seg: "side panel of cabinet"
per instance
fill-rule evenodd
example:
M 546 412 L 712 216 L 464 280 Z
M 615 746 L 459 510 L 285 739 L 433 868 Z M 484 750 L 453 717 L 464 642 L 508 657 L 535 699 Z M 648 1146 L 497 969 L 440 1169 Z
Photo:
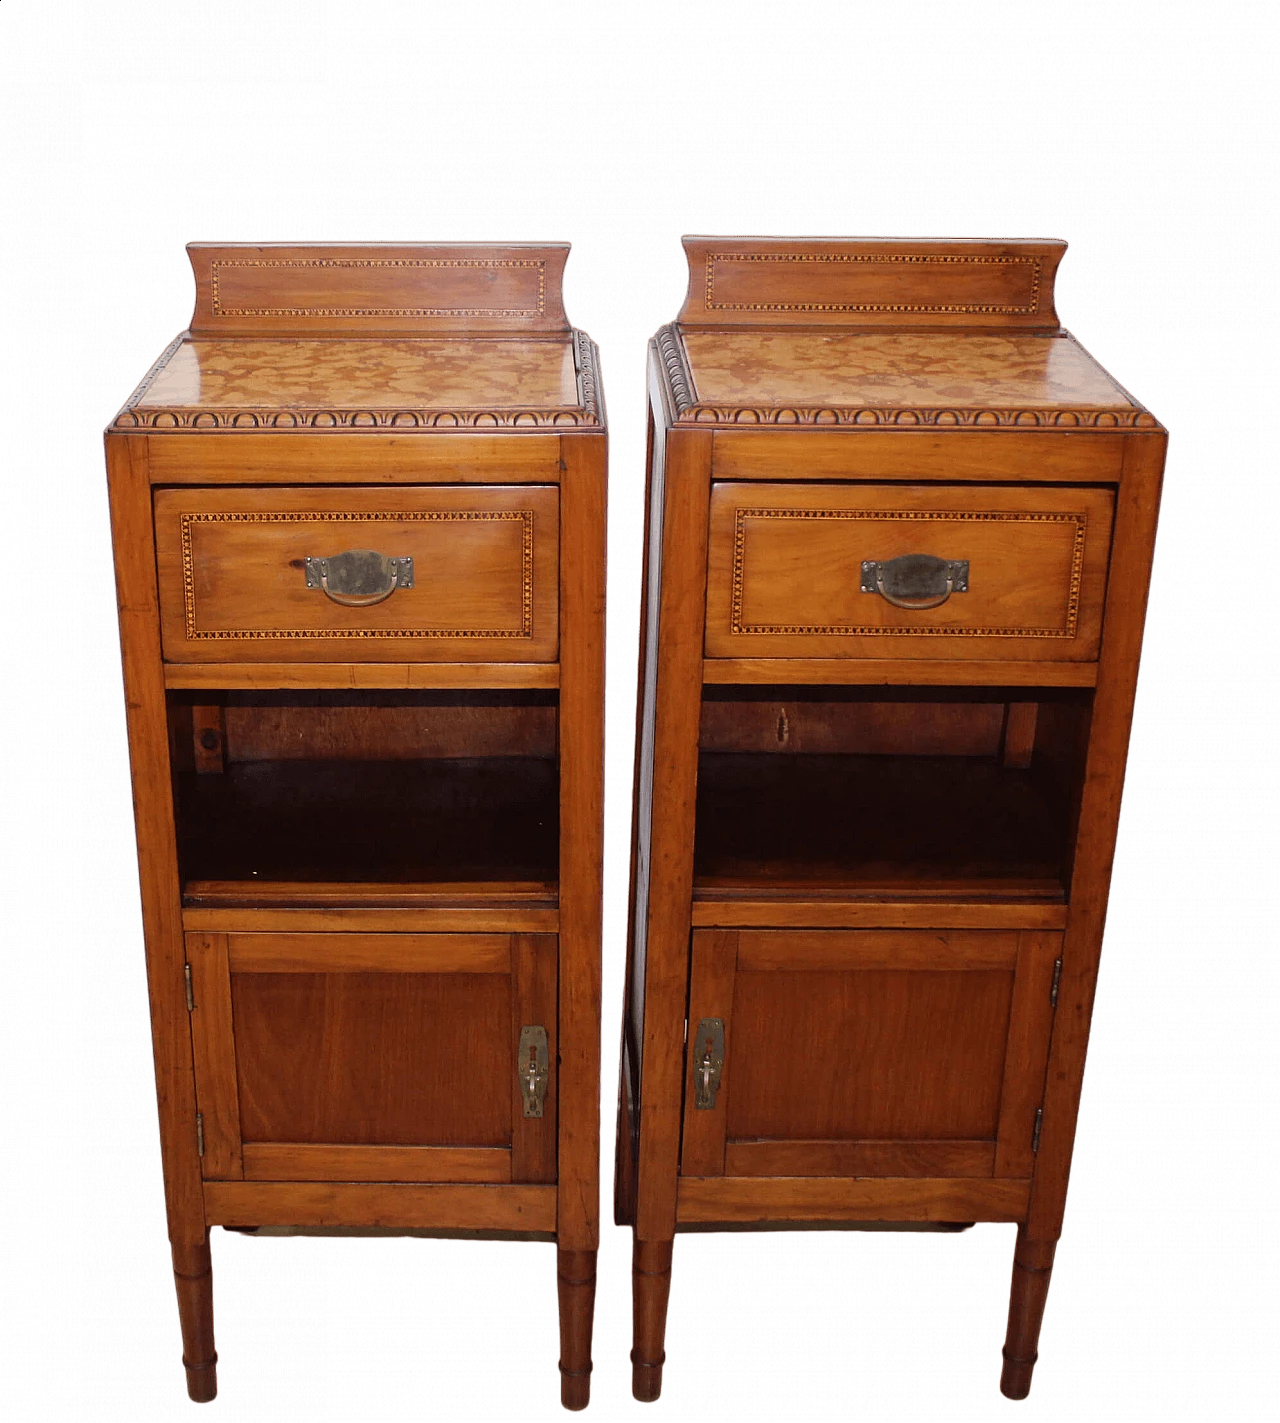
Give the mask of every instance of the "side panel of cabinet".
M 696 931 L 693 940 L 682 1174 L 686 1176 L 1020 1178 L 1031 1175 L 1036 1112 L 1042 1098 L 1052 1016 L 1052 983 L 1061 934 L 1023 931 Z M 705 1071 L 703 1022 L 723 1023 L 724 1059 L 713 1107 L 696 1106 L 698 1072 Z
M 191 1019 L 206 1180 L 552 1182 L 556 1173 L 556 939 L 550 935 L 226 934 L 187 934 L 192 986 Z M 542 1116 L 526 1118 L 516 1059 L 521 1029 L 544 1026 L 548 1039 L 547 1086 Z

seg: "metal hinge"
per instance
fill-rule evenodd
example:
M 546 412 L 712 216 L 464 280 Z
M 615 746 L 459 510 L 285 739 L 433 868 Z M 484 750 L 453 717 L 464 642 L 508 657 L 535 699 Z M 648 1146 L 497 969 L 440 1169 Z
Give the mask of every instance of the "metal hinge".
M 710 1110 L 715 1108 L 716 1095 L 720 1086 L 725 1053 L 724 1044 L 724 1024 L 721 1018 L 710 1018 L 699 1021 L 694 1048 L 695 1109 Z
M 1060 957 L 1055 960 L 1050 996 L 1050 1002 L 1052 1007 L 1056 1008 L 1057 1003 L 1062 969 L 1062 958 Z
M 1040 1141 L 1043 1115 L 1043 1107 L 1036 1110 L 1031 1146 L 1033 1154 L 1038 1154 Z
M 517 1070 L 523 1101 L 523 1115 L 527 1118 L 541 1118 L 544 1113 L 544 1105 L 549 1077 L 549 1053 L 547 1032 L 543 1026 L 526 1026 L 521 1029 L 517 1060 Z
M 205 1154 L 204 1132 L 203 1125 L 203 1117 L 201 1113 L 197 1111 L 196 1116 L 196 1129 L 198 1153 L 199 1157 L 203 1158 Z
M 190 964 L 186 963 L 184 967 L 185 992 L 186 998 L 186 1005 L 188 1012 L 192 1012 L 194 1008 L 193 987 L 192 972 Z

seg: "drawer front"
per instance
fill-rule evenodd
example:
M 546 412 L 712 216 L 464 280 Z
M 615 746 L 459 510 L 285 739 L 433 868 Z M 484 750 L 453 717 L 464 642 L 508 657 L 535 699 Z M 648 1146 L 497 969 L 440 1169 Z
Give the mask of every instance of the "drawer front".
M 154 496 L 163 644 L 166 660 L 183 662 L 553 662 L 558 657 L 558 490 L 550 486 L 459 486 L 302 489 L 162 489 Z M 412 581 L 407 587 L 367 576 L 343 580 L 336 556 L 352 550 L 369 550 L 396 561 L 395 583 L 403 585 L 403 560 L 412 559 Z
M 918 658 L 1092 661 L 1098 656 L 1114 500 L 1108 488 L 1076 487 L 749 484 L 716 483 L 711 493 L 706 650 L 707 657 Z M 925 581 L 906 579 L 908 564 L 885 565 L 912 555 L 926 555 Z

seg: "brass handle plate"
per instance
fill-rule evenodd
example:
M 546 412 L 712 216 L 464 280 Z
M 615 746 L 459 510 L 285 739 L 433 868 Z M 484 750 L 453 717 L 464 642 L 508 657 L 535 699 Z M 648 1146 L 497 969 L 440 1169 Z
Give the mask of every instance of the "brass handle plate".
M 716 1102 L 716 1095 L 720 1087 L 725 1055 L 724 1022 L 719 1018 L 702 1019 L 698 1024 L 693 1053 L 694 1063 L 695 1106 L 696 1110 L 714 1110 Z
M 861 592 L 878 593 L 893 606 L 912 611 L 920 611 L 938 607 L 953 594 L 969 591 L 969 560 L 949 560 L 926 554 L 908 554 L 883 562 L 864 560 L 861 565 Z
M 517 1054 L 517 1071 L 523 1103 L 523 1116 L 527 1118 L 541 1118 L 544 1114 L 544 1107 L 549 1078 L 549 1047 L 546 1029 L 540 1025 L 528 1025 L 521 1028 Z
M 307 557 L 304 562 L 307 588 L 319 588 L 334 602 L 350 607 L 372 606 L 386 600 L 399 588 L 412 588 L 414 584 L 413 557 L 395 557 L 384 555 L 372 550 L 352 549 L 330 557 Z

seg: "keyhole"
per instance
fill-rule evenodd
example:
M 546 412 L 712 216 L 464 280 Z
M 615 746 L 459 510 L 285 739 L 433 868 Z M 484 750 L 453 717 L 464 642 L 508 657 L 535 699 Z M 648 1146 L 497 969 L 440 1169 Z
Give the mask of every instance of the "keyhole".
M 789 722 L 784 708 L 780 712 L 777 723 L 776 733 L 777 741 L 781 744 L 785 744 L 789 738 Z

